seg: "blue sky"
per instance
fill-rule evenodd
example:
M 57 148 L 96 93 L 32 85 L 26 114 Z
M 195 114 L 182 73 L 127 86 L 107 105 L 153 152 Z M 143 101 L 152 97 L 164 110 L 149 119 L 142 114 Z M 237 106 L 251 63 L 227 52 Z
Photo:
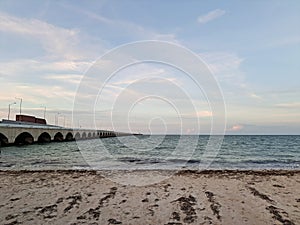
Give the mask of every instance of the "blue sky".
M 7 118 L 8 104 L 16 101 L 17 105 L 12 105 L 12 117 L 18 112 L 18 101 L 15 97 L 23 97 L 23 112 L 43 116 L 43 106 L 47 107 L 47 120 L 53 124 L 57 116 L 61 126 L 64 121 L 70 127 L 74 98 L 82 78 L 97 59 L 111 49 L 130 42 L 146 40 L 161 40 L 184 46 L 194 52 L 208 65 L 222 89 L 226 106 L 226 133 L 233 134 L 299 134 L 300 128 L 300 13 L 300 2 L 296 0 L 280 1 L 272 0 L 236 1 L 61 1 L 27 1 L 0 0 L 0 118 Z M 108 122 L 113 104 L 118 101 L 118 110 L 114 110 L 115 129 L 128 131 L 126 106 L 131 105 L 132 95 L 156 93 L 168 98 L 170 102 L 180 105 L 184 110 L 182 117 L 185 122 L 181 128 L 175 110 L 165 101 L 151 98 L 135 109 L 129 120 L 132 131 L 163 133 L 167 125 L 167 133 L 197 133 L 196 122 L 200 120 L 201 132 L 208 133 L 210 129 L 212 114 L 203 94 L 186 77 L 182 72 L 164 65 L 143 63 L 120 71 L 102 93 L 105 100 L 97 103 L 97 126 L 107 129 L 112 129 L 112 125 Z M 76 119 L 73 126 L 89 127 L 93 125 L 87 122 L 83 111 L 81 117 Z M 189 101 L 194 102 L 195 110 L 184 104 Z

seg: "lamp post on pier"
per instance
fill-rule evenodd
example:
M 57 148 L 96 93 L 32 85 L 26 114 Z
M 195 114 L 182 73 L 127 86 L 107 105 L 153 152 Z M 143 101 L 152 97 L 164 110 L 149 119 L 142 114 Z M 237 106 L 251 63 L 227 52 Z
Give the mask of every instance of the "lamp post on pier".
M 11 105 L 13 105 L 17 103 L 15 102 L 11 103 L 8 105 L 8 121 L 10 118 L 10 111 Z
M 21 98 L 16 97 L 14 98 L 20 100 L 20 116 L 22 112 L 22 103 L 23 99 Z
M 63 127 L 65 127 L 66 117 L 67 116 L 63 115 L 64 120 L 63 123 Z
M 39 106 L 44 108 L 44 118 L 45 120 L 46 112 L 46 106 L 43 105 Z
M 59 121 L 59 117 L 60 113 L 59 112 L 55 114 L 55 125 L 58 126 Z

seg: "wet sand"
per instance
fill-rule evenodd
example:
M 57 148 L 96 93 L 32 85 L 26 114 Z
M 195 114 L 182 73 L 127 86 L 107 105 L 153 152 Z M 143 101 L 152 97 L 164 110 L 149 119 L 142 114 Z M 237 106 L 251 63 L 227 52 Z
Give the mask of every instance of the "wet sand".
M 108 174 L 103 171 L 42 171 L 38 172 L 28 171 L 0 171 L 0 224 L 7 224 L 129 224 L 166 224 L 170 225 L 189 224 L 281 224 L 300 224 L 300 171 L 199 171 L 182 171 L 159 182 L 144 186 L 128 185 L 108 179 Z M 164 171 L 132 171 L 129 177 L 136 182 L 141 179 L 154 177 Z M 119 176 L 126 180 L 121 171 Z

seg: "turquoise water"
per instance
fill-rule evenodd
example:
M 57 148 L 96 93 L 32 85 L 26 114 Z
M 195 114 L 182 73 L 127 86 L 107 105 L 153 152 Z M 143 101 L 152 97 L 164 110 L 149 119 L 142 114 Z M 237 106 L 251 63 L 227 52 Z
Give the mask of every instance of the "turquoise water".
M 5 170 L 10 170 L 29 169 L 33 170 L 50 169 L 176 169 L 184 167 L 194 169 L 300 169 L 300 136 L 267 136 L 263 135 L 245 136 L 225 136 L 220 149 L 218 150 L 216 145 L 210 143 L 208 148 L 209 136 L 185 136 L 170 135 L 166 136 L 134 136 L 115 138 L 98 139 L 75 142 L 70 142 L 43 144 L 37 144 L 18 147 L 14 146 L 1 148 L 0 163 L 0 169 Z

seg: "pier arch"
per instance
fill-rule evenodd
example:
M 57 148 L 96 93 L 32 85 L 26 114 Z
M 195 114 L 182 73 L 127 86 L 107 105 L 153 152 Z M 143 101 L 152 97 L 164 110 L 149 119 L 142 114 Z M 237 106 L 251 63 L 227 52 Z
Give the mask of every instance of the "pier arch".
M 75 140 L 79 140 L 81 137 L 79 132 L 78 131 L 75 135 Z
M 54 137 L 54 141 L 60 142 L 64 140 L 63 135 L 61 132 L 57 132 Z
M 39 143 L 47 143 L 51 142 L 51 137 L 49 133 L 45 132 L 43 132 L 43 133 L 39 135 L 38 140 Z
M 75 138 L 73 138 L 73 134 L 70 132 L 68 132 L 65 139 L 67 141 L 71 141 Z
M 8 139 L 4 134 L 0 133 L 0 146 L 4 146 L 8 144 Z
M 82 139 L 86 139 L 86 133 L 84 131 L 82 134 Z
M 15 142 L 13 142 L 17 145 L 21 145 L 32 144 L 34 142 L 34 138 L 33 137 L 30 133 L 26 132 L 24 132 L 20 133 L 15 139 Z

